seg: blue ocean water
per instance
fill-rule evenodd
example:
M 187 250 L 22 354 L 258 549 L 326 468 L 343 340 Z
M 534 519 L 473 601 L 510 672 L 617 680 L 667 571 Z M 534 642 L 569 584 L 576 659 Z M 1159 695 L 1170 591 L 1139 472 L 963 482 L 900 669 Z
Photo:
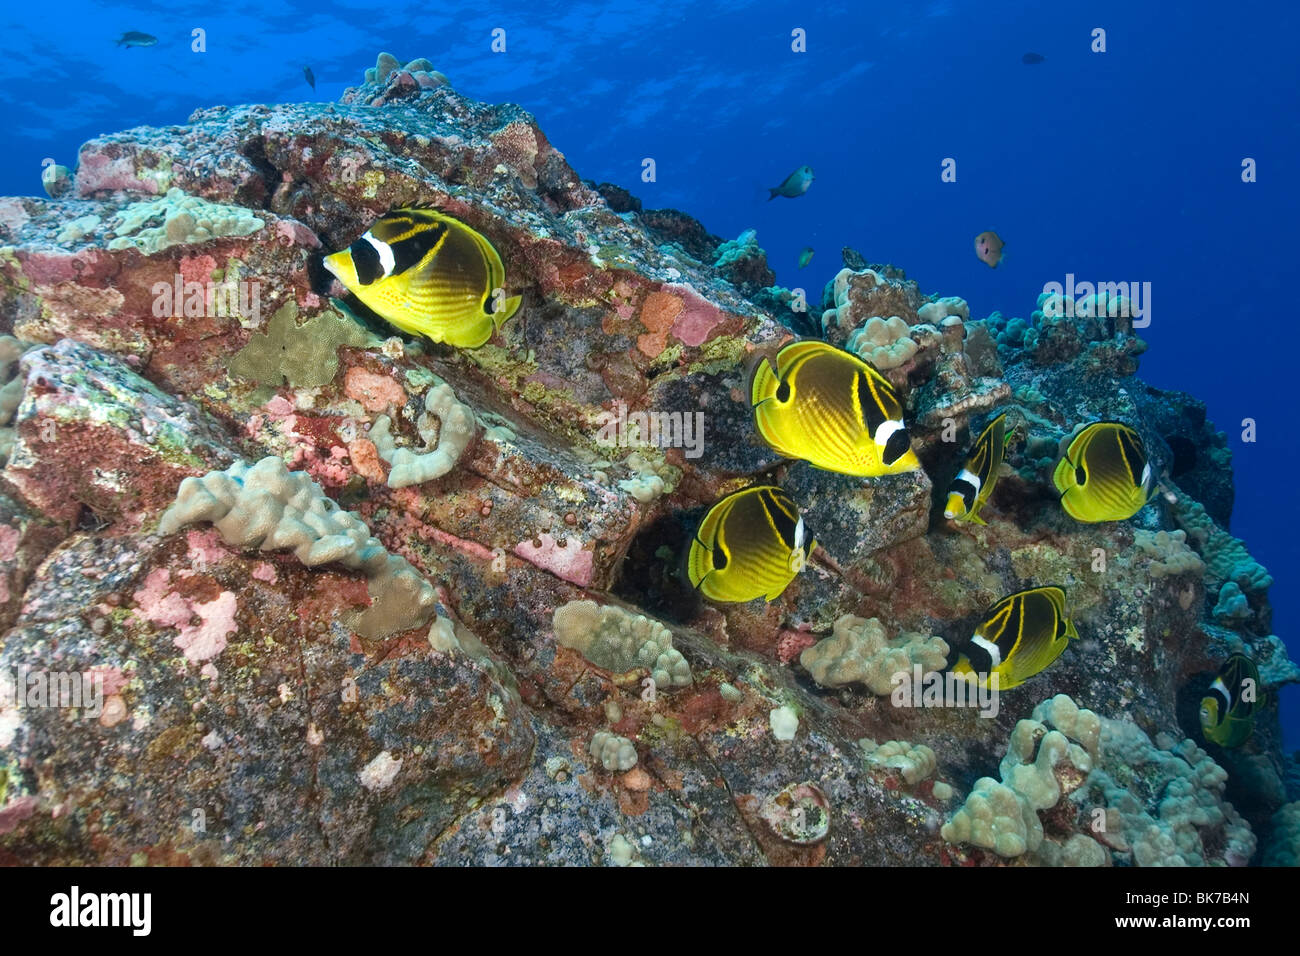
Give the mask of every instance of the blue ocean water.
M 217 7 L 179 2 L 120 4 L 66 0 L 50 18 L 11 3 L 1 12 L 0 61 L 8 143 L 0 155 L 0 195 L 39 195 L 43 158 L 74 166 L 78 145 L 95 135 L 136 126 L 181 124 L 194 108 L 220 103 L 334 101 L 384 49 L 404 60 L 427 56 L 465 96 L 525 105 L 582 177 L 626 186 L 648 206 L 682 208 L 724 238 L 755 227 L 781 285 L 817 292 L 838 269 L 842 245 L 903 267 L 927 292 L 965 296 L 975 317 L 992 311 L 1027 317 L 1046 281 L 1150 281 L 1152 311 L 1140 376 L 1156 386 L 1188 391 L 1203 400 L 1233 449 L 1237 496 L 1231 529 L 1273 574 L 1274 629 L 1300 659 L 1297 522 L 1296 332 L 1290 310 L 1300 214 L 1300 64 L 1291 48 L 1300 23 L 1296 4 L 1242 0 L 1234 3 L 1034 2 L 752 3 L 530 2 L 410 5 L 357 0 L 327 4 L 230 1 Z M 816 169 L 816 183 L 799 199 L 766 201 L 767 190 L 803 163 Z M 992 271 L 974 257 L 971 239 L 992 228 L 1006 241 L 1006 262 Z M 1300 744 L 1300 690 L 1282 694 L 1290 746 Z M 114 47 L 127 29 L 157 35 L 154 48 Z M 807 245 L 817 250 L 810 267 L 797 269 L 797 253 Z M 956 183 L 939 178 L 944 158 L 956 160 Z M 1241 181 L 1246 157 L 1257 163 L 1257 182 Z M 655 159 L 656 182 L 640 179 L 645 158 Z M 1257 442 L 1241 441 L 1246 418 L 1257 424 Z M 505 52 L 491 51 L 493 30 L 505 30 Z M 806 52 L 792 51 L 793 30 L 806 33 Z M 1105 30 L 1105 53 L 1091 50 L 1096 28 Z M 1021 63 L 1027 50 L 1046 57 L 1036 66 Z M 205 52 L 192 49 L 195 29 L 203 30 Z M 318 80 L 314 92 L 302 77 L 307 64 Z

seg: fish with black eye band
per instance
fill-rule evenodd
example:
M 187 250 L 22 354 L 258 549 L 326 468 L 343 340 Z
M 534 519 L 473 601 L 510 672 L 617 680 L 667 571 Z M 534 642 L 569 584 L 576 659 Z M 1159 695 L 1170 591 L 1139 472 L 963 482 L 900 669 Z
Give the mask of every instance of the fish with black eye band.
M 393 326 L 410 334 L 459 347 L 477 348 L 520 308 L 520 296 L 504 296 L 505 272 L 499 253 L 485 237 L 460 221 L 435 210 L 421 207 L 406 207 L 383 216 L 346 249 L 323 258 L 325 267 L 360 301 Z
M 777 353 L 774 364 L 765 358 L 755 366 L 749 386 L 757 433 L 773 450 L 788 458 L 805 460 L 819 469 L 856 476 L 877 476 L 901 473 L 921 468 L 904 423 L 902 406 L 892 384 L 871 366 L 855 356 L 819 340 L 790 342 Z

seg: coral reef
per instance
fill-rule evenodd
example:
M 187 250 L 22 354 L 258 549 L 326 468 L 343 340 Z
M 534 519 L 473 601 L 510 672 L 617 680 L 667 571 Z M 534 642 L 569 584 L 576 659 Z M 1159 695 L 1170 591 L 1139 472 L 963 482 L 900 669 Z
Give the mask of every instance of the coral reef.
M 1226 530 L 1232 507 L 1231 455 L 1200 401 L 1133 378 L 1144 344 L 1095 297 L 1066 315 L 1044 299 L 1027 318 L 973 317 L 963 299 L 927 295 L 899 269 L 844 249 L 845 268 L 808 299 L 776 287 L 755 234 L 725 242 L 683 211 L 646 209 L 626 190 L 584 182 L 525 109 L 465 98 L 427 61 L 383 56 L 338 103 L 206 107 L 179 126 L 113 132 L 85 143 L 61 197 L 4 199 L 0 247 L 0 410 L 11 447 L 0 476 L 0 677 L 25 667 L 98 674 L 106 691 L 102 714 L 15 707 L 0 688 L 0 864 L 860 865 L 1245 863 L 1256 833 L 1275 834 L 1263 858 L 1284 854 L 1291 826 L 1275 710 L 1265 707 L 1241 753 L 1200 752 L 1194 705 L 1227 653 L 1251 653 L 1269 690 L 1300 677 L 1271 628 L 1267 573 Z M 501 253 L 520 314 L 472 352 L 404 340 L 350 301 L 319 265 L 321 249 L 344 249 L 387 210 L 427 203 L 471 225 Z M 755 436 L 746 387 L 750 363 L 822 323 L 828 341 L 868 351 L 897 389 L 922 471 L 855 480 L 780 459 Z M 884 700 L 895 672 L 938 670 L 984 609 L 1013 590 L 1062 582 L 1081 640 L 986 717 Z M 819 546 L 808 567 L 776 601 L 717 607 L 702 601 L 678 573 L 698 521 L 719 497 L 759 481 L 779 483 L 798 503 Z M 1060 441 L 1081 420 L 1131 421 L 1172 477 L 1173 505 L 1160 496 L 1131 521 L 1085 526 L 1063 519 L 1048 480 Z M 961 466 L 976 428 L 998 409 L 1008 414 L 1007 467 L 977 527 L 937 520 L 936 498 Z M 602 421 L 646 422 L 602 441 Z M 688 447 L 683 426 L 700 416 L 699 445 Z
M 188 245 L 224 237 L 244 237 L 261 230 L 265 223 L 242 207 L 213 203 L 198 196 L 186 195 L 181 189 L 173 187 L 160 199 L 133 203 L 121 211 L 118 216 L 107 224 L 111 236 L 106 247 L 111 250 L 135 248 L 148 257 L 176 245 Z
M 631 741 L 626 738 L 604 731 L 599 731 L 592 738 L 589 749 L 590 755 L 595 759 L 608 771 L 626 771 L 631 769 L 637 764 L 637 756 L 635 748 Z
M 641 667 L 647 669 L 657 686 L 665 688 L 687 686 L 692 680 L 689 664 L 672 643 L 672 635 L 667 627 L 642 615 L 637 615 L 615 606 L 601 607 L 592 601 L 574 601 L 557 608 L 554 614 L 553 626 L 558 644 L 576 650 L 594 665 L 615 673 L 622 673 Z
M 965 802 L 941 830 L 944 840 L 989 848 L 1002 857 L 1014 857 L 1038 850 L 1044 841 L 1044 831 L 1037 812 L 1052 809 L 1063 796 L 1078 788 L 1092 769 L 1097 749 L 1099 722 L 1095 713 L 1077 707 L 1070 698 L 1060 695 L 1035 709 L 1033 717 L 1017 723 L 1000 766 L 1001 782 L 986 777 L 979 779 Z
M 892 692 L 894 674 L 912 675 L 913 665 L 920 665 L 924 671 L 936 671 L 944 666 L 949 650 L 947 643 L 940 638 L 927 635 L 904 632 L 893 638 L 887 638 L 885 629 L 879 620 L 845 615 L 834 621 L 833 634 L 800 653 L 800 662 L 818 684 L 828 687 L 837 687 L 852 683 L 863 683 L 874 694 L 882 695 Z
M 1107 865 L 1113 861 L 1142 866 L 1246 865 L 1256 850 L 1256 836 L 1223 795 L 1228 774 L 1191 740 L 1176 741 L 1163 734 L 1156 744 L 1131 721 L 1100 718 L 1062 694 L 1036 707 L 1031 719 L 1017 722 L 1000 768 L 1002 781 L 982 778 L 942 830 L 945 840 L 988 848 L 1004 858 L 1032 853 L 1044 865 Z M 1071 806 L 1066 814 L 1051 812 L 1052 834 L 1044 831 L 1044 811 L 1053 811 L 1067 795 Z
M 717 272 L 747 295 L 752 295 L 764 288 L 772 286 L 776 276 L 768 266 L 765 251 L 759 247 L 756 231 L 751 229 L 744 232 L 735 240 L 723 242 L 717 248 L 713 265 Z
M 246 346 L 234 355 L 230 363 L 231 375 L 272 386 L 287 384 L 296 388 L 327 385 L 333 380 L 339 368 L 338 349 L 343 346 L 361 347 L 378 343 L 376 338 L 336 311 L 328 310 L 299 325 L 297 303 L 290 299 L 271 316 L 265 333 L 252 333 Z
M 1087 780 L 1084 799 L 1107 809 L 1097 838 L 1138 866 L 1196 866 L 1219 862 L 1237 866 L 1248 864 L 1255 851 L 1256 839 L 1249 826 L 1223 798 L 1227 773 L 1189 738 L 1178 742 L 1168 736 L 1158 737 L 1156 744 L 1131 721 L 1103 721 L 1101 747 L 1106 760 Z
M 1204 564 L 1196 553 L 1186 543 L 1186 533 L 1180 530 L 1151 532 L 1145 529 L 1136 529 L 1134 543 L 1137 550 L 1150 559 L 1148 570 L 1153 577 L 1163 577 L 1191 573 L 1199 575 L 1204 572 Z
M 845 347 L 879 370 L 886 370 L 898 367 L 909 361 L 917 352 L 920 346 L 912 336 L 906 322 L 897 316 L 892 316 L 887 319 L 872 317 L 850 334 Z
M 1291 867 L 1300 866 L 1300 802 L 1292 802 L 1280 809 L 1273 817 L 1271 839 L 1263 859 L 1263 865 Z
M 17 374 L 19 370 L 18 361 L 27 347 L 12 335 L 2 335 L 0 339 L 0 465 L 9 458 L 15 439 L 13 422 L 22 398 L 25 382 L 25 378 Z
M 358 517 L 342 510 L 305 473 L 290 473 L 280 458 L 268 457 L 251 466 L 241 462 L 199 478 L 190 477 L 181 482 L 175 504 L 162 515 L 157 531 L 168 535 L 193 522 L 211 522 L 227 545 L 266 551 L 289 549 L 308 568 L 336 562 L 348 568 L 364 572 L 373 603 L 356 624 L 359 635 L 377 637 L 423 625 L 434 612 L 434 590 L 405 559 L 389 553 Z
M 904 741 L 890 740 L 877 746 L 874 741 L 868 739 L 859 742 L 864 752 L 867 765 L 871 767 L 897 771 L 908 785 L 915 785 L 933 774 L 937 765 L 937 759 L 933 750 L 925 745 L 914 745 Z
M 475 435 L 477 424 L 471 409 L 457 401 L 453 390 L 444 382 L 429 390 L 425 397 L 425 409 L 417 423 L 417 428 L 430 450 L 426 452 L 413 452 L 408 449 L 396 447 L 390 433 L 390 419 L 384 415 L 378 416 L 370 429 L 369 436 L 380 458 L 390 466 L 387 483 L 390 488 L 402 488 L 442 477 L 454 467 Z M 438 424 L 435 431 L 433 424 L 435 418 Z

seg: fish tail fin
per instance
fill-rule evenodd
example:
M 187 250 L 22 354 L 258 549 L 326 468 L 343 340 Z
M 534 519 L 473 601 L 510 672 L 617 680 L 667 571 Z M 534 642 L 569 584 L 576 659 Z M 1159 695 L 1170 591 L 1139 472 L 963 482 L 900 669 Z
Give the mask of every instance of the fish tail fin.
M 769 188 L 769 194 L 768 201 L 775 199 L 779 193 L 779 189 L 775 188 Z
M 1074 467 L 1064 456 L 1058 463 L 1053 473 L 1053 482 L 1058 491 L 1064 493 L 1075 486 Z
M 522 298 L 519 294 L 508 298 L 504 301 L 504 305 L 503 309 L 493 315 L 493 320 L 495 327 L 499 329 L 505 322 L 513 316 L 520 306 Z

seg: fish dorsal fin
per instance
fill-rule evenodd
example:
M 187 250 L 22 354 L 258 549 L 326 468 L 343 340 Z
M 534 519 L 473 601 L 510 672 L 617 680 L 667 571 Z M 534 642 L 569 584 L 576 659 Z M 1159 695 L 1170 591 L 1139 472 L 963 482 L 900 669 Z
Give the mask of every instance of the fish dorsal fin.
M 842 351 L 824 342 L 810 339 L 791 343 L 783 347 L 776 356 L 776 373 L 778 378 L 785 379 L 791 368 L 814 355 Z

